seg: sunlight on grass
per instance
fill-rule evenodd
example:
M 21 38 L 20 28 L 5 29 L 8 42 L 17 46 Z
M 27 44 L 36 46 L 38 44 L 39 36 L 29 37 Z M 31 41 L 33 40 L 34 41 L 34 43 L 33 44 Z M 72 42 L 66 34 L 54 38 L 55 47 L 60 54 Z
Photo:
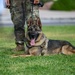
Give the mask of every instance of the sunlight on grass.
M 64 37 L 71 37 L 75 38 L 75 35 L 73 34 L 63 34 L 57 33 L 53 34 L 55 33 L 46 32 L 45 34 L 48 38 L 51 37 L 61 37 L 59 38 Z

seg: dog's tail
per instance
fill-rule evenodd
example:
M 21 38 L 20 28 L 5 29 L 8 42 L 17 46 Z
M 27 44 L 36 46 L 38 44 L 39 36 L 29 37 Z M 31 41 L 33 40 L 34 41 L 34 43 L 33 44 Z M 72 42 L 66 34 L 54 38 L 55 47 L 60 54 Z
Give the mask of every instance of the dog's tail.
M 68 45 L 64 45 L 62 48 L 62 53 L 67 55 L 74 54 L 75 54 L 75 47 Z
M 70 46 L 71 48 L 72 46 L 72 48 L 71 52 L 75 53 L 75 45 L 74 47 L 71 43 Z

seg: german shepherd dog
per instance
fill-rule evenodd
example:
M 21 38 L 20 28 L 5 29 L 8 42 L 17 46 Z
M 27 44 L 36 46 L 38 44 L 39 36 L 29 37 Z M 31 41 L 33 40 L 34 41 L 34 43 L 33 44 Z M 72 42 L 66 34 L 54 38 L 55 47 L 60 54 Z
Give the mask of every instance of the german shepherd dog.
M 43 33 L 39 26 L 35 25 L 30 25 L 27 30 L 26 39 L 27 40 L 26 47 L 26 54 L 37 56 L 36 55 L 40 56 L 38 55 L 44 55 L 57 54 L 67 54 L 65 55 L 74 54 L 75 52 L 75 47 L 73 46 L 72 45 L 72 44 L 67 41 L 60 40 L 56 40 L 48 39 L 47 38 Z

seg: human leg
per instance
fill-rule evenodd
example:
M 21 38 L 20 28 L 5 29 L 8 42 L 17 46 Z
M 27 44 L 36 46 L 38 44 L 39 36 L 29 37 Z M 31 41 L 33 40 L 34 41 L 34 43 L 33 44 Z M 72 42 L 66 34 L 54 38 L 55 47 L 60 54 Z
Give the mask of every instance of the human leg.
M 10 10 L 11 14 L 11 18 L 14 25 L 14 29 L 15 39 L 16 46 L 17 44 L 16 50 L 20 50 L 24 49 L 24 42 L 25 36 L 25 32 L 24 28 L 25 30 L 24 26 L 25 22 L 25 18 L 23 12 L 23 5 L 21 4 L 23 4 L 22 0 L 11 0 L 10 4 L 11 2 Z

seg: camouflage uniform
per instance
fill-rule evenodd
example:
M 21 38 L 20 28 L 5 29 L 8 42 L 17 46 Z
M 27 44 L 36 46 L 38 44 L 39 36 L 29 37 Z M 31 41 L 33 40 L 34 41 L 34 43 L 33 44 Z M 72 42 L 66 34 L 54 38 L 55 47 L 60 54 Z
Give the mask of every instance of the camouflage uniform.
M 25 27 L 24 29 L 25 21 L 26 19 L 27 25 L 29 25 L 28 22 L 31 17 L 31 4 L 30 0 L 10 0 L 11 6 L 10 5 L 11 18 L 13 22 L 14 26 L 14 30 L 15 36 L 16 44 L 24 44 L 25 32 Z M 34 9 L 33 14 L 34 12 L 33 17 L 35 18 L 33 18 L 35 21 L 37 16 L 39 19 L 39 12 L 38 8 L 40 8 L 36 5 L 32 8 Z

